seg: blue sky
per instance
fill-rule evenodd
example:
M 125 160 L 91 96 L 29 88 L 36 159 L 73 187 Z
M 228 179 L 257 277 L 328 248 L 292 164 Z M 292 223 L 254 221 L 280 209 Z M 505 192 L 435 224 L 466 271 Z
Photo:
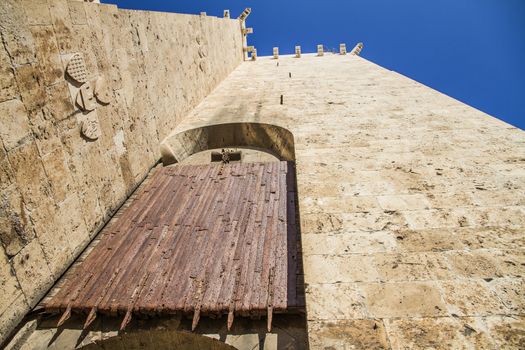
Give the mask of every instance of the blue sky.
M 340 42 L 345 42 L 350 50 L 359 40 L 365 44 L 362 56 L 386 68 L 394 70 L 525 130 L 525 0 L 326 0 L 322 1 L 262 0 L 181 0 L 177 1 L 159 0 L 102 0 L 102 2 L 117 4 L 120 8 L 153 10 L 195 14 L 204 11 L 211 15 L 222 16 L 223 9 L 230 9 L 232 17 L 239 15 L 245 7 L 252 7 L 252 13 L 246 23 L 255 30 L 249 37 L 249 43 L 256 46 L 259 56 L 270 55 L 274 46 L 278 46 L 281 54 L 293 52 L 295 45 L 301 45 L 303 52 L 314 52 L 318 43 L 336 49 Z

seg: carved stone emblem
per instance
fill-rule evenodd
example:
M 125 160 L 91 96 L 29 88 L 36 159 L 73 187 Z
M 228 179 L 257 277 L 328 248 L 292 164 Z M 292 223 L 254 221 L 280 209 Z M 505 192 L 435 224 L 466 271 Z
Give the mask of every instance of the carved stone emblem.
M 96 81 L 94 83 L 94 96 L 96 97 L 97 101 L 103 104 L 109 104 L 111 101 L 111 95 L 110 90 L 105 78 L 103 77 L 98 77 Z
M 82 53 L 75 53 L 71 58 L 68 63 L 66 70 L 67 74 L 78 83 L 84 83 L 87 81 L 88 77 L 86 66 Z
M 87 118 L 82 121 L 81 127 L 81 131 L 83 136 L 88 139 L 92 141 L 97 140 L 100 136 L 100 130 L 98 121 L 94 113 L 90 113 L 85 117 Z
M 92 86 L 89 82 L 83 84 L 80 88 L 77 94 L 76 101 L 77 105 L 84 111 L 90 111 L 94 110 L 97 106 L 94 95 Z
M 83 113 L 79 117 L 81 133 L 86 140 L 93 141 L 97 140 L 101 135 L 100 125 L 96 113 L 96 108 L 100 105 L 106 105 L 111 103 L 113 94 L 108 83 L 104 77 L 100 76 L 93 79 L 93 75 L 88 74 L 83 54 L 79 52 L 72 55 L 66 67 L 66 73 L 72 80 L 68 79 L 71 96 L 74 97 L 76 105 Z M 97 2 L 97 0 L 88 0 L 91 1 Z

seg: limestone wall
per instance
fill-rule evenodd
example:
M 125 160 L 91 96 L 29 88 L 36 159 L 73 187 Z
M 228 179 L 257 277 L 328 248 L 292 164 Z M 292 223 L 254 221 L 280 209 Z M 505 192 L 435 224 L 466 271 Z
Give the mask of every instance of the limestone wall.
M 4 338 L 28 310 L 33 307 L 159 158 L 158 144 L 189 111 L 242 61 L 242 38 L 238 21 L 213 17 L 121 10 L 113 6 L 62 0 L 3 0 L 0 4 L 0 24 L 2 44 L 0 48 L 0 233 L 1 244 L 0 253 L 0 340 Z M 94 112 L 83 112 L 75 101 L 80 85 L 64 72 L 69 60 L 74 53 L 83 54 L 88 80 L 100 77 L 106 79 L 108 104 L 96 102 Z M 97 139 L 91 140 L 80 129 L 85 120 L 91 120 Z
M 309 343 L 311 349 L 522 349 L 525 339 L 525 280 L 525 196 L 525 133 L 520 130 L 401 75 L 378 66 L 356 55 L 302 54 L 300 59 L 293 56 L 263 57 L 242 64 L 185 119 L 164 142 L 176 148 L 178 136 L 186 130 L 219 123 L 259 122 L 282 126 L 294 135 Z

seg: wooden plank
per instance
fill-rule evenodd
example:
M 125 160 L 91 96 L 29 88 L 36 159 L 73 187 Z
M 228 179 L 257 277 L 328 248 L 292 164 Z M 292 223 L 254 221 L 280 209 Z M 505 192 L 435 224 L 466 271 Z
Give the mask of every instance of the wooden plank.
M 69 306 L 73 312 L 91 311 L 87 322 L 93 321 L 97 313 L 125 313 L 124 328 L 134 313 L 157 314 L 179 312 L 194 313 L 194 327 L 201 316 L 210 313 L 229 313 L 228 324 L 233 322 L 233 315 L 270 314 L 274 311 L 286 311 L 288 306 L 296 307 L 304 304 L 304 296 L 296 294 L 302 287 L 297 285 L 298 255 L 294 248 L 299 245 L 295 209 L 295 178 L 291 162 L 243 164 L 239 163 L 196 166 L 179 166 L 159 169 L 135 197 L 133 202 L 100 233 L 99 240 L 89 254 L 64 276 L 59 290 L 50 294 L 43 303 L 48 310 L 64 310 Z

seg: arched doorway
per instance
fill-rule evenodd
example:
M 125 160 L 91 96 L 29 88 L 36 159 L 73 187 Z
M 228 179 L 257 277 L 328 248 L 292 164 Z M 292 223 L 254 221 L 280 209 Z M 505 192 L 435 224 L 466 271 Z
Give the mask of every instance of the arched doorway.
M 185 130 L 167 137 L 161 144 L 161 151 L 162 161 L 164 165 L 168 165 L 181 162 L 194 154 L 205 151 L 217 149 L 229 148 L 247 148 L 266 152 L 274 156 L 279 160 L 284 161 L 291 161 L 295 160 L 295 155 L 293 134 L 286 129 L 276 125 L 260 123 L 225 123 L 205 126 L 193 129 Z

